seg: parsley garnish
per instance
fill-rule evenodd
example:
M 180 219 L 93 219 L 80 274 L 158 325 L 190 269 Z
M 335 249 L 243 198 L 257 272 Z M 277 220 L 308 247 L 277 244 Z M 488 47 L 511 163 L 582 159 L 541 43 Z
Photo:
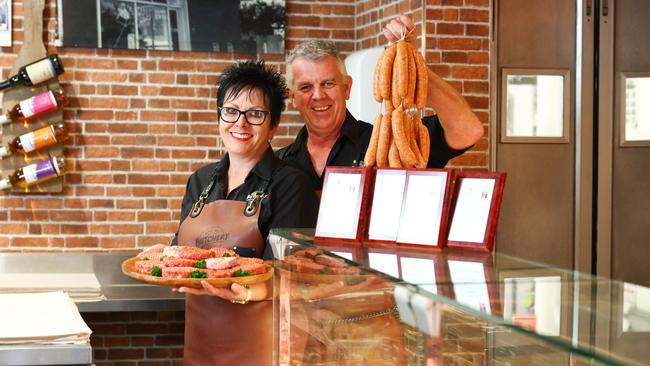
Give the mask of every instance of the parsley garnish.
M 234 276 L 236 277 L 249 276 L 251 275 L 250 272 L 243 270 L 240 268 L 234 272 Z
M 321 269 L 316 273 L 319 274 L 332 274 L 332 271 L 327 267 Z
M 151 276 L 160 277 L 162 276 L 162 270 L 161 268 L 157 266 L 153 266 L 150 272 Z
M 197 271 L 194 271 L 189 274 L 189 278 L 207 278 L 207 275 L 205 271 L 195 270 Z
M 146 257 L 143 257 L 139 260 L 144 261 L 150 260 L 149 259 L 149 258 L 145 256 Z
M 203 269 L 206 268 L 206 263 L 205 259 L 200 259 L 194 266 L 195 268 L 199 268 Z
M 225 252 L 222 257 L 231 257 L 231 254 L 230 254 L 226 252 Z

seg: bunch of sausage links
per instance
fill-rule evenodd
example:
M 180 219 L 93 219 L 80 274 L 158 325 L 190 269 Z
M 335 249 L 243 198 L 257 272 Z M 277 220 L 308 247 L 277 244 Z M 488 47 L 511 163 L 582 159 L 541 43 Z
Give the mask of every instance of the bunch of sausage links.
M 428 73 L 424 58 L 413 45 L 408 42 L 402 38 L 385 49 L 378 61 L 375 69 L 373 90 L 375 99 L 384 104 L 384 114 L 380 113 L 375 120 L 369 146 L 364 159 L 365 166 L 371 166 L 397 168 L 423 168 L 427 167 L 430 140 L 427 128 L 421 122 L 418 111 L 425 107 L 427 97 Z

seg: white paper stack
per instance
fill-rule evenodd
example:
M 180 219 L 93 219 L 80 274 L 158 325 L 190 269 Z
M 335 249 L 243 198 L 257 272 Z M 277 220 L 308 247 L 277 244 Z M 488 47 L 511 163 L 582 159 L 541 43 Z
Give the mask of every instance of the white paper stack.
M 23 343 L 40 344 L 85 343 L 89 341 L 91 331 L 82 318 L 75 304 L 65 292 L 43 292 L 41 293 L 8 293 L 0 294 L 0 344 L 19 344 Z
M 103 299 L 99 282 L 94 273 L 0 273 L 0 293 L 21 293 L 44 292 L 63 291 L 68 292 L 69 296 L 77 302 L 86 301 L 97 301 Z

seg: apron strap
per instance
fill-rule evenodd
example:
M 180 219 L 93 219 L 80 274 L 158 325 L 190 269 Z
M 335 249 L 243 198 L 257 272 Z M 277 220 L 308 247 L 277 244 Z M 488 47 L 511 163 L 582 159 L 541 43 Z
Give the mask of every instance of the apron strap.
M 262 183 L 259 189 L 249 194 L 246 199 L 246 203 L 243 214 L 246 216 L 251 216 L 255 215 L 262 200 L 268 196 L 268 189 L 274 177 L 284 166 L 283 166 L 273 172 L 270 178 Z M 216 180 L 217 170 L 215 169 L 208 185 L 204 189 L 196 202 L 194 203 L 190 212 L 190 217 L 194 218 L 200 214 L 202 209 L 205 204 L 205 201 L 213 188 Z
M 246 199 L 246 204 L 243 212 L 245 216 L 253 216 L 257 211 L 262 200 L 268 196 L 268 189 L 274 177 L 283 167 L 278 168 L 280 169 L 276 169 L 268 180 L 264 180 L 259 189 L 249 194 Z
M 209 183 L 204 189 L 200 195 L 197 201 L 193 204 L 192 209 L 190 212 L 190 217 L 194 218 L 198 216 L 201 212 L 207 198 L 214 186 L 217 170 L 216 168 L 213 173 Z

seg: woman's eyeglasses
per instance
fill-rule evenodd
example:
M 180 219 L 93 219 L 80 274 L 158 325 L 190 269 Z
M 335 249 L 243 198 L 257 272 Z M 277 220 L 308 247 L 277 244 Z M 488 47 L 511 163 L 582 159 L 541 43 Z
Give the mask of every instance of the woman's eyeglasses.
M 230 107 L 218 107 L 220 117 L 224 122 L 231 123 L 236 123 L 242 114 L 246 117 L 247 122 L 252 125 L 262 125 L 264 122 L 269 112 L 260 110 L 254 110 L 254 109 L 243 111 Z

